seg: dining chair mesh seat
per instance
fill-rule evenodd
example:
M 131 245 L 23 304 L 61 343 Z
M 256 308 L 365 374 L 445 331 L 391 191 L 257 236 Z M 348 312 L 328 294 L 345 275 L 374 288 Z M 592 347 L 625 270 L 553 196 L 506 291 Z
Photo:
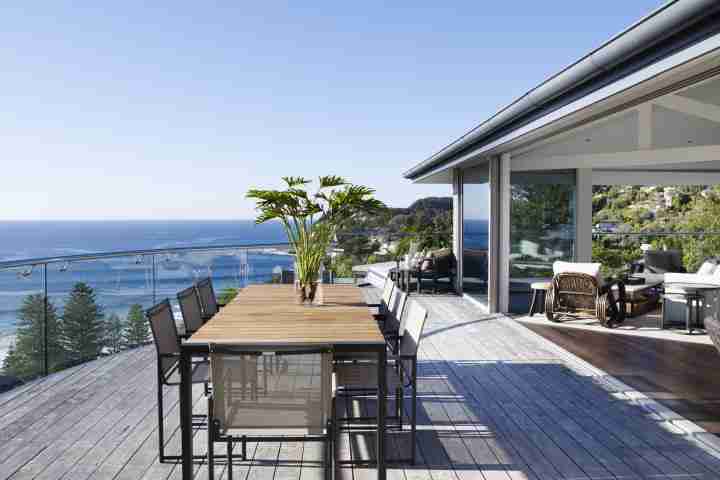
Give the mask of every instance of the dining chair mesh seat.
M 246 459 L 246 442 L 283 441 L 322 441 L 326 443 L 326 462 L 331 463 L 332 422 L 334 394 L 332 355 L 330 348 L 289 350 L 273 352 L 271 361 L 259 361 L 268 353 L 244 351 L 234 347 L 210 346 L 211 377 L 213 389 L 208 405 L 208 422 L 210 430 L 208 449 L 209 461 L 211 465 L 214 457 L 214 442 L 226 442 L 230 466 L 232 462 L 232 443 L 242 443 L 242 454 L 237 456 Z M 247 378 L 254 375 L 262 379 L 262 388 L 247 388 Z
M 196 287 L 198 291 L 202 308 L 204 320 L 207 320 L 216 314 L 219 310 L 217 300 L 214 291 L 211 278 L 208 277 L 197 282 Z
M 150 324 L 157 355 L 157 396 L 158 418 L 158 434 L 159 458 L 161 463 L 170 460 L 179 460 L 181 456 L 171 456 L 165 455 L 163 396 L 163 386 L 178 386 L 180 382 L 178 367 L 180 354 L 180 338 L 177 331 L 177 327 L 170 303 L 167 299 L 147 310 L 146 316 Z M 206 394 L 208 391 L 209 365 L 205 360 L 192 363 L 192 384 L 203 384 Z M 201 426 L 205 423 L 194 423 L 194 426 Z M 194 415 L 193 418 L 202 418 L 202 415 Z
M 179 303 L 185 329 L 186 335 L 190 335 L 200 329 L 204 323 L 202 307 L 198 291 L 194 286 L 192 286 L 183 290 L 176 295 Z

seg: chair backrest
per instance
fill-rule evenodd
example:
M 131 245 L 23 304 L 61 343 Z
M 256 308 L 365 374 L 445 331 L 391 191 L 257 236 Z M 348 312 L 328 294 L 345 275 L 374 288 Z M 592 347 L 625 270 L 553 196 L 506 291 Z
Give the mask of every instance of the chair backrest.
M 244 432 L 277 430 L 284 435 L 318 434 L 323 432 L 331 415 L 332 393 L 332 350 L 328 347 L 267 352 L 243 350 L 236 347 L 221 347 L 210 345 L 210 355 L 213 404 L 212 420 L 217 420 L 222 431 L 237 428 Z M 260 376 L 264 377 L 260 386 L 252 381 Z M 265 363 L 275 364 L 276 368 L 262 368 Z M 269 358 L 264 356 L 271 353 Z
M 677 250 L 648 250 L 644 252 L 644 262 L 645 270 L 651 273 L 680 273 L 685 272 L 682 260 L 682 253 Z
M 213 287 L 211 278 L 208 277 L 197 282 L 196 287 L 198 291 L 204 316 L 206 319 L 211 317 L 218 312 L 218 306 Z
M 185 327 L 186 333 L 191 333 L 199 330 L 203 323 L 203 315 L 202 308 L 198 291 L 194 286 L 192 286 L 183 290 L 176 295 L 179 303 Z
M 395 284 L 390 277 L 390 276 L 386 277 L 381 298 L 381 302 L 385 305 L 389 305 L 391 295 L 395 287 Z
M 146 316 L 150 324 L 158 356 L 159 366 L 164 378 L 173 370 L 179 359 L 180 349 L 180 342 L 171 305 L 168 299 L 166 299 L 146 311 Z
M 400 340 L 399 354 L 403 356 L 416 356 L 422 334 L 427 318 L 428 314 L 427 310 L 415 301 L 409 301 L 407 308 L 407 316 L 404 327 L 404 332 Z
M 406 303 L 407 303 L 408 294 L 399 288 L 395 288 L 390 298 L 390 302 L 388 306 L 388 310 L 385 321 L 385 331 L 396 331 L 400 333 L 401 324 Z

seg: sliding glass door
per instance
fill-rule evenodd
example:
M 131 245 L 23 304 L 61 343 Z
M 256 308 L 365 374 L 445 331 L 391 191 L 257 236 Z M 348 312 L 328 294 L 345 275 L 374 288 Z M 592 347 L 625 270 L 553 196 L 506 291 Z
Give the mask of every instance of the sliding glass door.
M 529 308 L 530 284 L 535 281 L 550 279 L 552 275 L 552 263 L 557 260 L 573 261 L 575 250 L 575 206 L 576 176 L 574 171 L 546 171 L 542 172 L 513 172 L 510 177 L 511 189 L 510 234 L 510 276 L 509 289 L 510 311 L 514 313 L 526 313 Z
M 473 297 L 488 306 L 489 234 L 490 206 L 490 188 L 488 167 L 486 163 L 485 165 L 470 168 L 462 171 L 463 187 L 463 255 L 463 275 L 462 284 L 464 293 Z

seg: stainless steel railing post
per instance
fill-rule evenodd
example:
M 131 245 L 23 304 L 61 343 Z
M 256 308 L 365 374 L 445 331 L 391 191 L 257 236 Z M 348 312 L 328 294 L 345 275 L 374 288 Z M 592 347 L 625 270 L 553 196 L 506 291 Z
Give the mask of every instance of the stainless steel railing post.
M 156 295 L 156 261 L 156 255 L 152 254 L 152 303 L 154 306 L 157 302 Z
M 46 377 L 49 373 L 49 364 L 48 341 L 48 298 L 47 263 L 43 263 L 43 268 L 43 309 L 43 372 Z

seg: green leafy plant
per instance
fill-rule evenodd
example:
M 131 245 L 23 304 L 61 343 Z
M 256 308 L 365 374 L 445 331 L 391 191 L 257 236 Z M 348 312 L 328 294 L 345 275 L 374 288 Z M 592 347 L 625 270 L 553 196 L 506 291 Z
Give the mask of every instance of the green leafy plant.
M 301 295 L 312 297 L 321 265 L 325 258 L 327 251 L 338 230 L 349 225 L 358 216 L 375 214 L 384 210 L 386 205 L 373 197 L 374 190 L 364 186 L 351 184 L 340 176 L 323 176 L 319 177 L 317 190 L 313 193 L 307 192 L 311 181 L 302 177 L 282 177 L 287 188 L 283 190 L 272 190 L 252 189 L 248 191 L 247 198 L 254 199 L 259 213 L 256 219 L 257 224 L 275 220 L 280 221 L 284 228 L 289 242 L 295 251 L 296 259 L 296 277 L 301 288 Z

